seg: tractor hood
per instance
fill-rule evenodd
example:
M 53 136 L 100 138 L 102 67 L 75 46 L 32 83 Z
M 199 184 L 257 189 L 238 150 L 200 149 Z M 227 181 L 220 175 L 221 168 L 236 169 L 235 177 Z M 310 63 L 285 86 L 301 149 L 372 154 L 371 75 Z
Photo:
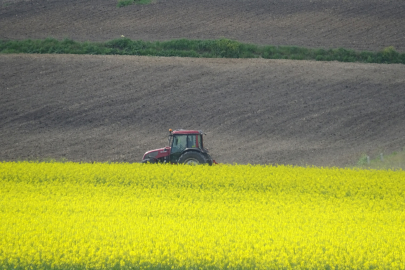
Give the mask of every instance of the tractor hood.
M 143 159 L 144 160 L 148 158 L 154 158 L 156 159 L 167 156 L 170 154 L 170 147 L 163 147 L 165 148 L 161 148 L 148 151 L 144 154 Z

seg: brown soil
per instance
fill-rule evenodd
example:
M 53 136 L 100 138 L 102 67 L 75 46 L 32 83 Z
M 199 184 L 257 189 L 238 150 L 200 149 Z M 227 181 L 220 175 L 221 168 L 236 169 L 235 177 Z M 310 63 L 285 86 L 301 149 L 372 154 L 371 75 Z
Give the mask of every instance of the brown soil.
M 202 129 L 207 132 L 206 143 L 217 161 L 225 163 L 268 163 L 329 166 L 353 165 L 363 152 L 372 155 L 399 150 L 405 145 L 405 75 L 405 65 L 352 64 L 331 62 L 217 59 L 192 59 L 120 56 L 34 55 L 0 55 L 0 160 L 65 159 L 77 161 L 139 161 L 146 150 L 165 146 L 168 128 Z M 0 0 L 0 39 L 69 38 L 82 41 L 103 41 L 125 36 L 132 39 L 163 40 L 180 38 L 201 39 L 229 38 L 249 43 L 331 48 L 342 47 L 363 50 L 378 50 L 391 45 L 399 51 L 405 51 L 405 1 L 361 0 L 351 1 L 325 0 L 158 0 L 149 5 L 118 8 L 113 0 Z
M 0 160 L 19 160 L 52 158 L 79 161 L 119 161 L 138 162 L 146 150 L 164 146 L 169 128 L 200 129 L 207 133 L 206 142 L 215 160 L 225 163 L 268 163 L 328 166 L 344 166 L 354 164 L 363 152 L 372 155 L 388 153 L 402 148 L 405 144 L 405 90 L 405 65 L 386 65 L 330 62 L 272 60 L 256 59 L 208 59 L 120 56 L 38 55 L 0 55 Z
M 390 1 L 382 0 L 257 0 L 253 1 L 243 0 L 155 0 L 151 5 L 133 5 L 118 9 L 114 0 L 0 0 L 0 39 L 17 39 L 54 37 L 59 39 L 66 38 L 83 41 L 103 41 L 118 38 L 122 35 L 130 38 L 155 41 L 181 38 L 198 39 L 215 39 L 223 37 L 249 43 L 273 45 L 286 45 L 310 47 L 335 48 L 341 47 L 362 50 L 381 50 L 388 46 L 394 46 L 399 52 L 405 52 L 405 1 L 397 0 Z

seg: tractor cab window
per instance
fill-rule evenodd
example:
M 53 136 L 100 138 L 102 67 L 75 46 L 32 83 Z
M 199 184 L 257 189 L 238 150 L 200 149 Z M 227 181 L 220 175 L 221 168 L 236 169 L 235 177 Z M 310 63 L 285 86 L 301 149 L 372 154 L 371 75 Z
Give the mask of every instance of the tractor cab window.
M 189 148 L 201 148 L 201 135 L 188 135 L 188 145 L 187 143 L 188 147 Z
M 173 137 L 173 140 L 171 152 L 174 153 L 183 151 L 187 146 L 187 135 L 177 135 Z
M 193 135 L 179 135 L 173 136 L 172 148 L 171 152 L 174 153 L 181 152 L 185 149 L 188 148 L 202 148 L 202 142 L 201 135 L 191 134 Z

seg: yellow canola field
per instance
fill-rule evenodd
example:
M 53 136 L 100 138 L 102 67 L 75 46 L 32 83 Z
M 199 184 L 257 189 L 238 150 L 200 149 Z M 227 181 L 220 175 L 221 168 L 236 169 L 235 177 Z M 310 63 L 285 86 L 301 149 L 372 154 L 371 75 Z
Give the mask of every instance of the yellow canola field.
M 104 164 L 5 162 L 0 164 L 0 269 L 7 269 L 262 269 L 405 269 L 405 171 L 358 170 L 333 168 L 234 165 L 212 166 L 155 165 L 141 164 Z

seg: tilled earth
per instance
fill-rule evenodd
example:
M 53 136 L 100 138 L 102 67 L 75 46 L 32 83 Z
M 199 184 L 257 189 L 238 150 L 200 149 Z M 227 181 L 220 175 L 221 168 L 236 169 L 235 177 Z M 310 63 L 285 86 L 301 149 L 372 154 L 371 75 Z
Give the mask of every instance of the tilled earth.
M 253 59 L 202 59 L 124 56 L 56 55 L 1 55 L 0 143 L 1 147 L 0 160 L 31 160 L 49 158 L 82 161 L 114 161 L 139 162 L 145 151 L 167 145 L 168 128 L 201 129 L 207 133 L 205 141 L 214 159 L 221 163 L 282 164 L 330 166 L 346 166 L 354 164 L 361 154 L 377 155 L 381 152 L 389 153 L 405 146 L 404 65 L 393 65 Z
M 405 65 L 384 65 L 351 63 L 249 59 L 206 59 L 121 56 L 61 55 L 0 55 L 0 160 L 22 160 L 65 159 L 77 161 L 114 161 L 139 162 L 145 151 L 167 145 L 168 128 L 201 129 L 207 133 L 205 142 L 215 160 L 222 163 L 283 164 L 328 166 L 352 166 L 364 152 L 372 157 L 402 149 L 405 145 Z M 201 39 L 227 38 L 258 44 L 285 45 L 328 48 L 344 47 L 359 50 L 377 51 L 392 45 L 397 51 L 405 52 L 405 1 L 361 0 L 352 1 L 290 0 L 158 0 L 149 5 L 134 5 L 117 9 L 116 1 L 106 0 L 0 0 L 0 39 L 70 38 L 81 41 L 107 41 L 124 35 L 129 38 L 154 41 L 180 38 Z
M 53 38 L 69 38 L 82 41 L 103 41 L 118 38 L 123 35 L 129 38 L 156 41 L 182 38 L 197 39 L 215 39 L 223 37 L 249 43 L 272 45 L 286 45 L 325 48 L 344 48 L 376 51 L 392 45 L 397 50 L 405 53 L 405 1 L 397 0 L 255 0 L 156 0 L 151 5 L 132 5 L 117 9 L 115 0 L 0 0 L 0 39 Z

